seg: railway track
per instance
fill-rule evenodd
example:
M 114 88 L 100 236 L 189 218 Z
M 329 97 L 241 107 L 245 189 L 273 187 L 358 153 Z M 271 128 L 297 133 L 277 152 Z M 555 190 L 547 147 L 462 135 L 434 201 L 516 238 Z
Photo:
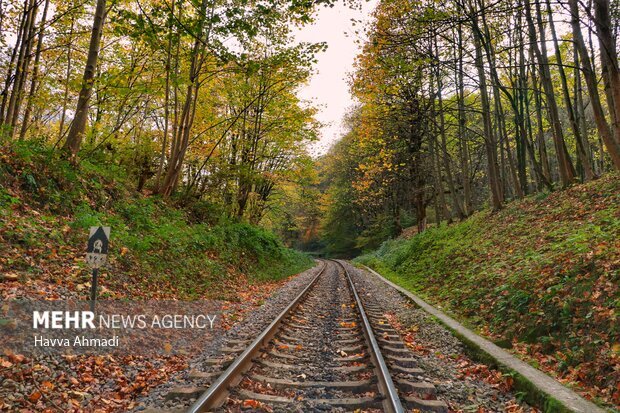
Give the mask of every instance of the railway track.
M 354 281 L 343 264 L 337 261 L 323 261 L 323 268 L 302 292 L 252 342 L 240 341 L 231 344 L 223 352 L 232 356 L 219 366 L 225 371 L 218 375 L 211 372 L 194 372 L 193 375 L 203 383 L 210 382 L 206 390 L 200 387 L 175 390 L 169 397 L 198 397 L 186 412 L 233 411 L 249 409 L 279 412 L 306 411 L 372 411 L 398 412 L 411 411 L 448 413 L 447 404 L 436 399 L 436 390 L 433 384 L 418 380 L 423 372 L 418 368 L 416 360 L 376 304 L 367 303 L 356 289 Z

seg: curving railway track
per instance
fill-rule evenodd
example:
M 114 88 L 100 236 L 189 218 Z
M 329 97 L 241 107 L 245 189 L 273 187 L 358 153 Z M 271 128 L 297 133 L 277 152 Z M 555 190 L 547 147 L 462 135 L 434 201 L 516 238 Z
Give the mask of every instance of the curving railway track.
M 345 266 L 337 261 L 323 261 L 323 268 L 291 303 L 251 342 L 240 341 L 225 350 L 236 357 L 220 367 L 226 368 L 221 374 L 193 372 L 196 377 L 213 380 L 203 393 L 198 388 L 178 389 L 171 397 L 190 394 L 197 399 L 186 412 L 261 410 L 279 412 L 309 411 L 424 412 L 448 412 L 447 404 L 437 399 L 434 385 L 417 379 L 423 373 L 417 366 L 416 359 L 384 317 L 382 309 L 364 300 L 365 293 L 359 293 Z

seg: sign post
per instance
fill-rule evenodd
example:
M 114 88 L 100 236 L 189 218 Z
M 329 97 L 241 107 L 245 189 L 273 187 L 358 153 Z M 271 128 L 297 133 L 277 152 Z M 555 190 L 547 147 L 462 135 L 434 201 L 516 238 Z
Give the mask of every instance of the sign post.
M 91 227 L 89 237 L 87 249 L 86 260 L 92 269 L 92 279 L 90 297 L 90 308 L 91 312 L 95 312 L 95 306 L 97 297 L 98 279 L 98 272 L 100 267 L 104 265 L 107 260 L 110 232 L 110 227 L 100 227 Z

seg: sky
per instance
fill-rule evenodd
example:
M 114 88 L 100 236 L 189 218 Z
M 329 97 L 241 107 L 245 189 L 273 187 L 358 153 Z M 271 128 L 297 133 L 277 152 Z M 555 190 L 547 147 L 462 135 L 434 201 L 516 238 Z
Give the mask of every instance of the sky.
M 359 23 L 354 27 L 350 19 L 362 20 L 363 24 L 369 22 L 371 13 L 379 0 L 362 1 L 361 9 L 352 9 L 339 2 L 332 8 L 322 7 L 318 12 L 314 23 L 298 30 L 295 34 L 296 41 L 315 42 L 327 42 L 328 50 L 318 55 L 318 63 L 315 67 L 315 71 L 308 84 L 302 87 L 298 94 L 300 98 L 310 101 L 319 111 L 316 117 L 318 121 L 324 124 L 320 132 L 319 141 L 312 144 L 310 150 L 313 155 L 317 156 L 325 153 L 334 142 L 340 137 L 342 132 L 341 123 L 348 108 L 355 102 L 350 94 L 347 79 L 348 75 L 353 69 L 354 60 L 359 51 L 359 46 L 354 42 L 360 37 L 353 32 L 363 27 Z

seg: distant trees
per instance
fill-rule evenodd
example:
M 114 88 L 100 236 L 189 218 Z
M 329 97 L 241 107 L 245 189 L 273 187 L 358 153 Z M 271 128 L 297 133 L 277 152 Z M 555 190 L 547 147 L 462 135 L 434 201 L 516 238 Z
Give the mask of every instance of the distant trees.
M 589 3 L 575 1 L 523 0 L 492 2 L 484 0 L 452 0 L 441 3 L 423 0 L 380 1 L 374 15 L 375 20 L 367 29 L 367 40 L 358 59 L 351 87 L 360 103 L 352 115 L 347 137 L 326 156 L 324 162 L 337 170 L 345 167 L 353 172 L 345 181 L 331 181 L 333 185 L 350 186 L 355 191 L 348 191 L 346 205 L 332 208 L 324 225 L 328 238 L 332 223 L 339 221 L 338 211 L 361 214 L 359 227 L 349 231 L 355 248 L 366 248 L 368 228 L 389 223 L 386 237 L 399 234 L 405 221 L 424 231 L 429 207 L 434 223 L 464 218 L 488 201 L 493 210 L 500 209 L 506 201 L 537 191 L 569 186 L 575 182 L 590 180 L 609 170 L 618 170 L 618 112 L 620 108 L 617 30 L 618 5 L 606 0 L 595 0 Z M 334 187 L 329 193 L 340 194 Z

